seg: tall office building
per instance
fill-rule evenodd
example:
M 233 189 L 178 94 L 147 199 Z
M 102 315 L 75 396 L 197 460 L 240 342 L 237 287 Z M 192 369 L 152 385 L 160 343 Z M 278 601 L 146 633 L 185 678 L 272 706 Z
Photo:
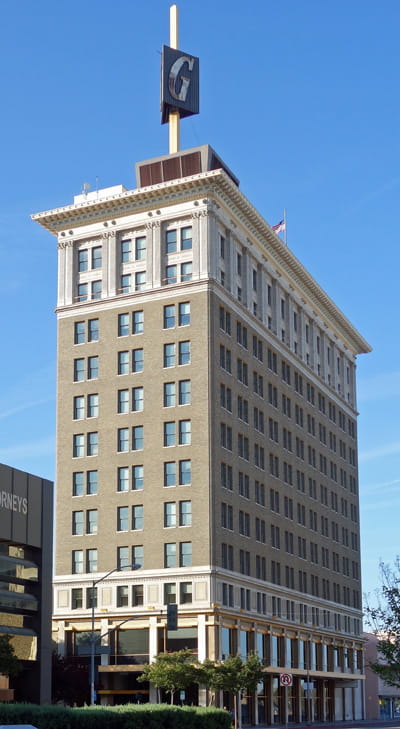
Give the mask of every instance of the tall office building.
M 243 722 L 272 722 L 361 718 L 363 665 L 357 461 L 356 355 L 370 350 L 365 341 L 241 192 L 236 178 L 208 145 L 137 165 L 137 190 L 115 187 L 75 196 L 73 204 L 33 216 L 58 239 L 58 396 L 56 572 L 54 582 L 54 634 L 61 653 L 70 656 L 89 656 L 93 586 L 95 595 L 97 690 L 102 703 L 115 703 L 148 695 L 136 680 L 142 666 L 163 649 L 193 648 L 200 660 L 256 650 L 265 661 L 265 678 L 256 696 L 242 697 Z M 166 632 L 166 610 L 169 603 L 178 603 L 178 630 Z M 187 699 L 205 701 L 205 692 Z

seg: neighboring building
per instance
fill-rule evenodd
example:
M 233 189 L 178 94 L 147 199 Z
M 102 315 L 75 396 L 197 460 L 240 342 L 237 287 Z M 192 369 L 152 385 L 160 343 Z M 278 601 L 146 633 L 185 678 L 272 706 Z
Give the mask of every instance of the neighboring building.
M 138 188 L 131 191 L 119 186 L 76 196 L 72 204 L 32 216 L 58 239 L 58 317 L 57 529 L 54 592 L 54 636 L 62 654 L 88 659 L 91 624 L 91 595 L 95 586 L 96 659 L 99 665 L 98 693 L 102 703 L 117 703 L 148 696 L 137 680 L 141 667 L 159 651 L 189 646 L 203 659 L 256 649 L 265 661 L 265 679 L 256 697 L 243 698 L 242 721 L 264 723 L 363 718 L 363 657 L 357 456 L 356 356 L 371 348 L 237 187 L 238 181 L 208 146 L 145 162 L 137 168 Z M 179 603 L 179 630 L 166 635 L 166 610 L 168 603 Z M 280 687 L 281 673 L 293 676 L 293 686 Z M 113 572 L 140 562 L 140 571 Z M 185 698 L 205 703 L 205 692 Z
M 1 575 L 0 596 L 0 632 L 11 636 L 15 653 L 21 662 L 21 673 L 10 681 L 16 701 L 43 703 L 51 702 L 51 658 L 52 654 L 51 631 L 52 599 L 53 485 L 50 481 L 0 464 L 0 571 Z
M 400 716 L 400 689 L 387 684 L 375 673 L 369 668 L 369 664 L 379 661 L 379 653 L 377 648 L 378 638 L 374 633 L 365 633 L 364 636 L 366 640 L 365 649 L 365 670 L 366 678 L 365 685 L 366 707 L 366 720 L 398 719 Z

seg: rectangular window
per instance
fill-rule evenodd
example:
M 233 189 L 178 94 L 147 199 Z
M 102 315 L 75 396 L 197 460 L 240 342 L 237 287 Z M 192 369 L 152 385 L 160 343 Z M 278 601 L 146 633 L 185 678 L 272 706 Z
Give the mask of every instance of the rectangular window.
M 80 574 L 84 572 L 83 559 L 83 550 L 73 550 L 72 553 L 72 573 L 75 574 Z
M 129 352 L 127 351 L 122 351 L 118 352 L 118 374 L 120 375 L 125 374 L 129 374 Z
M 132 564 L 138 564 L 142 567 L 144 567 L 144 546 L 142 545 L 136 545 L 132 547 Z
M 84 455 L 84 435 L 82 434 L 75 434 L 73 437 L 73 457 L 77 458 L 78 457 L 83 457 Z
M 87 434 L 87 456 L 97 456 L 98 454 L 98 432 L 91 432 Z
M 135 260 L 144 260 L 146 257 L 146 237 L 144 236 L 140 236 L 135 239 Z
M 144 465 L 136 465 L 132 467 L 132 490 L 142 490 L 144 487 Z
M 179 526 L 192 526 L 192 505 L 191 501 L 185 501 L 179 501 Z
M 191 281 L 192 277 L 192 262 L 186 262 L 181 264 L 181 282 Z
M 129 239 L 124 239 L 126 240 L 121 240 L 121 262 L 124 263 L 130 262 L 132 259 L 132 241 Z
M 98 417 L 99 411 L 99 398 L 98 394 L 93 393 L 95 394 L 89 394 L 87 400 L 87 417 L 89 418 L 94 417 Z
M 97 572 L 97 549 L 92 548 L 94 549 L 88 549 L 86 552 L 86 570 L 88 573 Z
M 185 227 L 181 229 L 181 250 L 188 250 L 192 249 L 192 228 L 190 227 Z
M 144 327 L 144 314 L 143 310 L 137 310 L 139 311 L 134 311 L 132 315 L 132 333 L 134 334 L 138 334 L 143 333 Z
M 181 302 L 178 306 L 178 326 L 186 326 L 190 324 L 190 302 Z
M 134 426 L 132 429 L 132 450 L 142 450 L 144 445 L 144 430 L 143 426 Z
M 87 495 L 96 495 L 98 492 L 98 470 L 92 470 L 87 472 L 87 481 L 86 485 Z
M 129 527 L 129 507 L 125 506 L 117 507 L 117 531 L 128 531 Z
M 92 319 L 88 321 L 88 342 L 97 341 L 98 341 L 99 337 L 99 320 L 97 319 Z
M 89 509 L 86 514 L 86 534 L 97 534 L 98 530 L 98 513 L 97 509 Z
M 142 411 L 144 407 L 144 387 L 136 387 L 132 389 L 132 411 Z
M 128 588 L 127 584 L 122 586 L 117 586 L 117 607 L 127 607 L 128 605 Z
M 135 291 L 140 291 L 145 289 L 146 281 L 146 272 L 144 271 L 138 271 L 140 272 L 135 272 Z
M 192 565 L 192 542 L 181 542 L 179 545 L 179 567 L 187 567 Z
M 164 438 L 163 443 L 165 447 L 175 446 L 176 442 L 176 425 L 174 421 L 170 422 L 164 422 Z
M 172 230 L 166 231 L 166 253 L 168 254 L 176 252 L 177 248 L 177 233 L 176 228 Z
M 120 288 L 120 292 L 123 293 L 130 293 L 131 289 L 131 274 L 123 274 L 121 275 Z
M 144 514 L 143 505 L 136 505 L 132 507 L 132 530 L 142 530 L 144 521 Z
M 180 604 L 183 604 L 192 603 L 192 583 L 190 582 L 183 582 L 181 583 L 180 584 Z
M 180 380 L 179 383 L 179 405 L 186 405 L 191 403 L 191 380 Z
M 129 491 L 129 467 L 118 467 L 117 490 L 120 492 L 125 492 Z
M 83 272 L 88 270 L 88 249 L 81 249 L 79 250 L 78 251 L 78 270 L 79 272 Z
M 98 378 L 99 366 L 99 357 L 97 356 L 90 356 L 92 357 L 88 357 L 88 379 L 94 379 Z
M 164 329 L 170 328 L 174 328 L 175 326 L 175 305 L 171 304 L 173 305 L 168 305 L 164 306 L 163 325 Z
M 134 373 L 143 371 L 144 363 L 144 350 L 140 348 L 141 349 L 136 349 L 132 350 L 132 372 Z
M 101 280 L 91 281 L 91 298 L 94 299 L 99 299 L 101 298 L 102 290 L 102 282 Z
M 176 543 L 165 543 L 164 546 L 164 568 L 171 568 L 176 566 Z
M 135 607 L 140 606 L 144 604 L 144 585 L 142 584 L 132 585 L 132 606 Z
M 122 313 L 118 315 L 118 337 L 130 335 L 129 334 L 129 314 L 127 313 Z
M 167 266 L 166 267 L 166 284 L 168 285 L 177 283 L 177 266 L 175 265 L 169 265 Z
M 179 365 L 183 365 L 190 364 L 190 341 L 181 341 L 178 346 L 179 348 L 179 356 L 178 361 Z
M 72 481 L 73 479 L 72 488 L 72 495 L 75 496 L 81 496 L 83 495 L 84 487 L 84 476 L 83 472 L 75 472 L 74 471 Z
M 167 583 L 165 584 L 164 585 L 164 604 L 175 604 L 176 602 L 176 584 L 174 583 Z
M 73 416 L 74 420 L 81 419 L 83 419 L 85 415 L 85 403 L 84 396 L 75 396 L 73 402 Z
M 125 452 L 129 451 L 129 428 L 118 428 L 117 448 L 118 452 Z
M 88 297 L 88 284 L 86 283 L 79 283 L 77 289 L 78 293 L 77 297 L 78 301 L 86 301 Z
M 84 381 L 85 377 L 85 359 L 83 358 L 77 358 L 79 359 L 74 359 L 74 382 L 83 381 Z
M 179 423 L 179 445 L 191 445 L 191 420 L 180 420 Z
M 129 389 L 118 390 L 117 397 L 117 412 L 120 414 L 129 412 Z
M 82 511 L 73 511 L 72 514 L 72 534 L 75 535 L 83 535 L 83 520 L 84 512 Z
M 170 487 L 176 485 L 176 462 L 164 462 L 164 487 Z
M 174 407 L 176 404 L 176 386 L 175 382 L 168 382 L 164 384 L 164 392 L 163 403 L 164 407 Z
M 191 474 L 191 460 L 180 460 L 179 463 L 179 485 L 186 485 L 191 484 L 192 477 Z
M 84 320 L 79 322 L 75 322 L 74 325 L 74 344 L 80 344 L 85 342 L 85 324 Z
M 164 367 L 170 367 L 175 366 L 175 353 L 176 345 L 173 343 L 164 344 L 163 364 Z
M 92 269 L 98 269 L 102 267 L 102 250 L 101 246 L 97 246 L 92 248 L 91 253 L 91 259 Z
M 71 595 L 71 609 L 73 610 L 78 609 L 82 609 L 83 607 L 83 593 L 82 588 L 72 588 Z
M 164 505 L 164 527 L 168 528 L 169 527 L 176 527 L 176 502 L 165 502 Z

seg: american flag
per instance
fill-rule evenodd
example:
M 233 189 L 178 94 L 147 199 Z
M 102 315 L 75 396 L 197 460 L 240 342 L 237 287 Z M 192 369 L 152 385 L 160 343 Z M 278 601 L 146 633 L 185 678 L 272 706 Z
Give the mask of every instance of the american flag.
M 284 219 L 283 219 L 278 223 L 276 224 L 271 226 L 272 230 L 276 233 L 284 232 L 286 227 Z

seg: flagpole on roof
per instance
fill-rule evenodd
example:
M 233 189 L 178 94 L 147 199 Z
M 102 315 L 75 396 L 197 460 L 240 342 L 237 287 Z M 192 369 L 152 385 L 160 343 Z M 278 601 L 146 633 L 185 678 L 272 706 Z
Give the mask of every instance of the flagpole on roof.
M 284 223 L 284 242 L 286 246 L 287 244 L 287 225 L 286 212 L 286 208 L 284 208 L 284 215 L 283 219 Z

